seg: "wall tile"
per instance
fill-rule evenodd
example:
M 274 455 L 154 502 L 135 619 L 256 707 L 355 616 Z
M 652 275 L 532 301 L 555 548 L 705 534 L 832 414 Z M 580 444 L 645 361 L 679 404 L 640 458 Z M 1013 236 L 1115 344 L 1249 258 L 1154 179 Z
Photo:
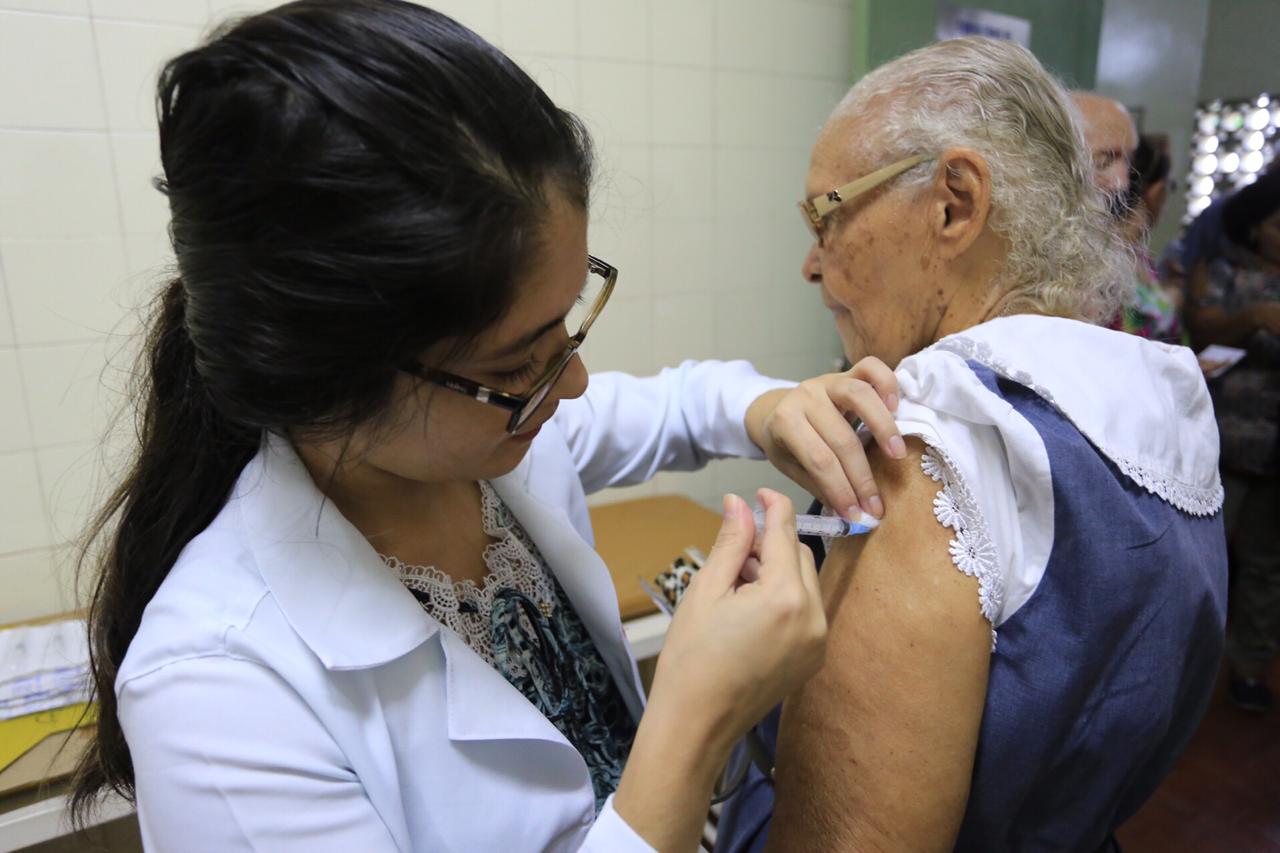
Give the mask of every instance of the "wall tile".
M 651 106 L 649 69 L 642 65 L 583 59 L 581 63 L 582 113 L 594 135 L 608 145 L 621 143 L 646 144 L 651 140 Z
M 162 174 L 158 139 L 154 133 L 140 134 L 111 134 L 111 142 L 115 167 L 115 178 L 125 233 L 164 233 L 169 222 L 168 200 L 153 184 L 154 179 Z
M 209 4 L 204 0 L 91 0 L 92 14 L 97 18 L 117 18 L 155 23 L 162 22 L 201 26 L 206 22 L 209 12 Z
M 577 59 L 516 52 L 510 54 L 560 108 L 575 112 L 580 109 L 581 93 L 579 63 Z
M 176 274 L 176 262 L 173 255 L 171 243 L 167 233 L 145 232 L 126 235 L 125 243 L 129 266 L 128 271 L 132 281 L 131 291 L 135 293 L 143 293 L 151 291 Z
M 36 456 L 41 476 L 45 509 L 48 514 L 51 534 L 56 544 L 72 543 L 82 535 L 89 518 L 96 509 L 97 489 L 99 482 L 99 446 L 95 443 L 38 450 Z
M 54 549 L 43 549 L 12 555 L 0 555 L 0 589 L 5 589 L 5 595 L 0 597 L 0 623 L 10 623 L 54 615 L 75 609 L 74 597 L 71 593 L 70 573 L 62 566 Z
M 708 0 L 653 0 L 651 23 L 651 55 L 654 62 L 710 67 L 714 58 L 713 4 Z
M 770 73 L 731 71 L 717 71 L 714 78 L 715 120 L 715 139 L 719 146 L 781 146 L 794 137 L 795 131 L 785 126 L 790 100 L 794 95 L 794 79 L 780 78 Z
M 576 0 L 543 0 L 533 3 L 528 0 L 501 0 L 499 9 L 501 37 L 497 42 L 504 48 L 570 56 L 575 55 L 577 25 Z
M 104 433 L 110 412 L 122 401 L 103 384 L 115 380 L 113 374 L 120 366 L 107 366 L 107 349 L 105 341 L 101 343 L 39 347 L 20 350 L 20 359 L 28 395 L 35 445 L 39 447 L 96 440 Z
M 714 59 L 716 67 L 768 71 L 773 71 L 778 29 L 784 24 L 778 4 L 760 0 L 715 0 L 715 44 Z
M 41 493 L 34 454 L 30 452 L 0 454 L 0 502 L 0 554 L 47 547 L 51 541 L 42 505 L 38 497 Z M 0 599 L 8 599 L 7 594 Z
M 652 290 L 656 295 L 711 293 L 716 290 L 715 278 L 718 273 L 715 267 L 715 231 L 711 220 L 668 221 L 656 220 L 653 227 L 653 239 Z
M 711 144 L 714 122 L 711 76 L 704 71 L 654 66 L 652 70 L 653 125 L 651 138 L 654 143 L 695 144 Z
M 499 0 L 412 0 L 419 4 L 443 13 L 477 33 L 487 40 L 497 42 L 501 34 L 499 23 Z
M 716 308 L 713 295 L 709 293 L 683 293 L 655 297 L 654 303 L 654 357 L 658 366 L 674 366 L 687 359 L 712 359 L 717 353 L 713 338 L 712 321 Z
M 652 152 L 649 146 L 616 144 L 598 146 L 591 215 L 593 222 L 606 222 L 621 226 L 628 226 L 638 219 L 650 218 L 654 213 L 654 193 L 652 171 Z
M 851 4 L 844 7 L 822 6 L 805 3 L 792 3 L 778 9 L 782 25 L 778 27 L 775 58 L 775 70 L 822 76 L 845 82 L 851 82 L 853 52 L 850 48 L 854 24 Z
M 280 0 L 208 0 L 210 23 L 214 25 L 220 24 L 230 18 L 250 15 L 276 7 L 281 5 Z
M 737 297 L 745 291 L 758 290 L 777 285 L 772 272 L 777 263 L 778 250 L 774 245 L 779 229 L 788 227 L 784 224 L 771 222 L 759 217 L 720 220 L 715 223 L 714 257 L 715 271 L 712 281 L 714 290 L 722 294 Z
M 0 433 L 0 453 L 4 453 L 31 448 L 32 444 L 17 354 L 14 350 L 0 350 Z
M 808 508 L 812 498 L 800 487 L 765 461 L 734 459 L 726 459 L 713 462 L 711 466 L 719 492 L 737 494 L 753 505 L 757 502 L 756 489 L 763 487 L 771 488 L 788 496 L 792 501 L 796 511 L 801 512 Z
M 51 13 L 56 14 L 72 14 L 89 15 L 89 0 L 0 0 L 0 10 L 12 10 Z
M 713 215 L 719 204 L 715 189 L 715 173 L 716 152 L 710 147 L 683 147 L 658 147 L 653 150 L 653 179 L 654 215 L 656 219 L 675 220 L 705 219 Z
M 6 284 L 3 272 L 3 258 L 0 254 L 0 348 L 12 346 L 15 341 Z
M 634 217 L 625 222 L 609 221 L 592 223 L 589 233 L 590 252 L 617 267 L 619 272 L 615 297 L 622 296 L 631 299 L 651 295 L 653 291 L 653 262 L 652 221 L 644 217 Z M 608 310 L 612 311 L 612 301 Z
M 0 236 L 7 238 L 52 237 L 56 238 L 118 236 L 120 227 L 112 176 L 110 152 L 106 137 L 99 134 L 44 133 L 0 130 Z
M 583 348 L 583 358 L 590 372 L 617 370 L 643 375 L 654 372 L 652 321 L 652 298 L 625 298 L 621 293 L 613 298 L 592 329 Z
M 105 125 L 105 113 L 97 76 L 92 28 L 88 19 L 0 12 L 0 126 L 23 128 L 97 128 Z
M 124 312 L 119 300 L 126 273 L 124 246 L 120 237 L 88 240 L 26 240 L 0 241 L 0 255 L 3 259 L 13 310 L 15 331 L 20 345 L 96 339 L 115 328 Z
M 650 4 L 648 0 L 579 0 L 578 10 L 579 28 L 579 42 L 578 51 L 581 56 L 617 60 L 648 61 L 650 54 L 649 46 L 650 28 Z
M 725 217 L 753 219 L 777 222 L 785 218 L 788 223 L 801 221 L 794 205 L 802 197 L 804 169 L 797 156 L 780 156 L 778 152 L 765 149 L 722 149 L 717 152 L 715 167 L 715 197 L 718 209 Z
M 718 490 L 713 466 L 708 466 L 698 471 L 686 472 L 661 472 L 651 480 L 652 495 L 684 495 L 709 508 L 718 513 L 722 511 L 722 496 Z M 659 567 L 653 574 L 660 570 L 666 567 Z M 672 559 L 680 555 L 672 554 Z
M 98 20 L 94 22 L 97 39 L 100 66 L 106 98 L 108 126 L 115 131 L 151 130 L 156 127 L 155 99 L 158 74 L 165 62 L 197 45 L 200 31 L 195 28 Z

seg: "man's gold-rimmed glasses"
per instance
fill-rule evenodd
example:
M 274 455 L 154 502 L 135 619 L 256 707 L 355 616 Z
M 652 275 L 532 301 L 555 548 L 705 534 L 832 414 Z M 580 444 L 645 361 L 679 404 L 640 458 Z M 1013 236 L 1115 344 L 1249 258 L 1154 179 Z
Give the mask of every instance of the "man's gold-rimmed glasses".
M 913 167 L 927 160 L 933 159 L 933 155 L 914 155 L 879 169 L 847 184 L 799 203 L 800 209 L 805 223 L 815 239 L 821 246 L 823 222 L 828 215 L 841 205 L 873 189 Z
M 542 405 L 584 341 L 589 330 L 602 311 L 616 284 L 618 269 L 593 256 L 587 256 L 588 273 L 584 289 L 565 319 L 565 328 L 576 328 L 565 349 L 525 394 L 517 395 L 495 389 L 454 374 L 415 363 L 405 366 L 404 370 L 429 382 L 470 397 L 480 402 L 499 407 L 511 412 L 506 431 L 512 434 L 520 432 Z

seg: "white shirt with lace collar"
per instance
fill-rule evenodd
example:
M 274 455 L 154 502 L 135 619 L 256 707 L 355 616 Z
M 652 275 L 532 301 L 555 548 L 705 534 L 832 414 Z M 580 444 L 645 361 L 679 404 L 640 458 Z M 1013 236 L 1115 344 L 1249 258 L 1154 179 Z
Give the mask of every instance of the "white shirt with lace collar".
M 933 504 L 937 520 L 955 533 L 949 550 L 956 567 L 979 580 L 981 609 L 994 631 L 1031 597 L 1045 572 L 1054 538 L 1054 495 L 1048 456 L 1038 432 L 1010 404 L 983 385 L 966 362 L 976 361 L 999 375 L 1029 388 L 1060 411 L 1089 441 L 1135 483 L 1182 511 L 1199 517 L 1217 512 L 1223 499 L 1217 466 L 1218 436 L 1207 388 L 1192 351 L 1063 318 L 1022 315 L 993 320 L 949 337 L 902 361 L 897 370 L 902 401 L 896 416 L 901 432 L 925 441 L 924 472 L 941 485 Z

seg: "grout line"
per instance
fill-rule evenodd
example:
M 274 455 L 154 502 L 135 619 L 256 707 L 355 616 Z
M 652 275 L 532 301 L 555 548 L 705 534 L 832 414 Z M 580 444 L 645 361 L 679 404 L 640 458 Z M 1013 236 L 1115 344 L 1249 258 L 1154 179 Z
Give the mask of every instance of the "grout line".
M 148 138 L 158 138 L 158 132 L 156 128 L 115 129 L 108 126 L 96 127 L 76 127 L 72 128 L 13 126 L 0 126 L 0 133 L 81 136 L 94 136 Z
M 54 545 L 42 546 L 43 547 L 20 549 L 13 551 L 0 552 L 0 559 L 40 554 L 44 553 L 53 554 L 58 550 L 59 546 Z
M 91 9 L 86 13 L 50 11 L 25 9 L 12 9 L 0 7 L 0 16 L 7 15 L 75 20 L 93 22 L 119 23 L 168 29 L 199 30 L 207 21 L 200 24 L 183 22 L 158 20 L 147 18 L 136 18 L 95 15 Z
M 118 238 L 121 243 L 127 270 L 134 269 L 133 260 L 127 234 L 119 171 L 115 147 L 109 133 L 106 140 L 117 215 Z M 101 47 L 96 26 L 92 26 L 91 31 L 95 67 L 97 71 L 98 87 L 105 117 L 108 111 L 108 95 L 106 89 Z M 96 21 L 91 7 L 90 22 Z

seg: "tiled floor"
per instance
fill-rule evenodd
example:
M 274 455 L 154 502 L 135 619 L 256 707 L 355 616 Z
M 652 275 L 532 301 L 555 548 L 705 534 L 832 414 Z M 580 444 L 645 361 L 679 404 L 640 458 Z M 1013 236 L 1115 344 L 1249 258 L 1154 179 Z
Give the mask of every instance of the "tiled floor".
M 1211 707 L 1182 760 L 1154 796 L 1117 834 L 1126 853 L 1280 853 L 1280 706 L 1265 715 L 1246 715 L 1228 705 L 1225 677 L 1220 677 Z M 1280 660 L 1271 670 L 1270 684 L 1280 689 Z

